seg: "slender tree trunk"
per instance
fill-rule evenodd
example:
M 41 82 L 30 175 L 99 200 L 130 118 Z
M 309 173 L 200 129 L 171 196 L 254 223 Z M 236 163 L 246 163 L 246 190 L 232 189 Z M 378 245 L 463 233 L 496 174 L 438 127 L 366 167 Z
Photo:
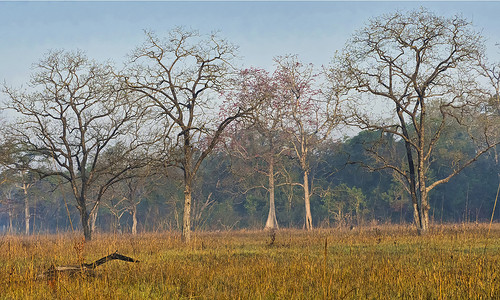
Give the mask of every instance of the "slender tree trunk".
M 275 189 L 274 176 L 274 161 L 272 157 L 269 163 L 269 171 L 268 175 L 269 185 L 269 202 L 270 204 L 268 217 L 266 222 L 265 229 L 279 229 L 278 224 L 276 216 L 275 205 L 275 197 L 274 193 Z
M 8 212 L 9 220 L 9 230 L 8 230 L 10 234 L 13 234 L 13 215 L 14 215 L 12 207 L 10 207 Z
M 360 210 L 360 206 L 359 201 L 358 199 L 355 207 L 356 219 L 356 224 L 357 222 L 356 226 L 361 226 L 362 221 L 361 219 Z
M 135 205 L 132 210 L 132 233 L 133 235 L 137 235 L 137 208 Z
M 403 211 L 402 213 L 403 209 L 403 205 L 400 205 L 400 223 L 398 224 L 402 225 L 403 221 Z
M 28 198 L 27 186 L 24 182 L 23 184 L 24 198 L 24 206 L 25 224 L 25 235 L 29 235 L 30 233 L 30 210 Z
M 182 225 L 182 240 L 186 243 L 190 242 L 191 238 L 191 222 L 192 188 L 192 184 L 194 177 L 192 173 L 192 163 L 193 157 L 189 134 L 186 130 L 184 133 L 184 145 L 183 149 L 184 155 L 184 159 L 182 165 L 184 173 L 184 205 Z
M 310 204 L 310 200 L 309 183 L 309 177 L 308 179 L 309 172 L 306 170 L 304 170 L 303 179 L 304 198 L 305 200 L 305 217 L 306 229 L 309 230 L 313 230 L 312 219 Z
M 191 238 L 191 222 L 190 217 L 191 213 L 192 195 L 191 184 L 190 182 L 186 182 L 185 186 L 184 195 L 185 196 L 183 217 L 182 236 L 184 242 L 189 242 Z

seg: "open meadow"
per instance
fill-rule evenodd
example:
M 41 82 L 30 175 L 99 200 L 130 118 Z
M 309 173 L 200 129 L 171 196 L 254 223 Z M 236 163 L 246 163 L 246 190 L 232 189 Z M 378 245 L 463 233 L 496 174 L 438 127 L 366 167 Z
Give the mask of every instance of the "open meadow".
M 80 236 L 67 234 L 26 237 L 12 236 L 0 236 L 0 299 L 7 299 L 500 299 L 500 225 L 495 223 L 488 234 L 488 225 L 450 225 L 433 227 L 425 236 L 417 236 L 412 227 L 382 226 L 349 229 L 317 229 L 312 232 L 283 229 L 274 233 L 261 231 L 195 232 L 191 244 L 182 244 L 179 232 L 145 233 L 138 236 L 126 235 L 97 234 L 91 242 L 84 243 Z M 41 274 L 53 265 L 61 266 L 92 262 L 115 251 L 141 261 L 137 263 L 114 260 L 95 268 L 94 274 L 59 275 L 53 278 L 38 278 Z

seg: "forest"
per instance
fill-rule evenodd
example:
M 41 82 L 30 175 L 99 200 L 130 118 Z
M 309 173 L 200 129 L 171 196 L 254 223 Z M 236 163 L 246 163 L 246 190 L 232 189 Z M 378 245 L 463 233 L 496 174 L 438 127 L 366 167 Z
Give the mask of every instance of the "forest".
M 405 13 L 398 12 L 374 18 L 365 27 L 355 32 L 342 50 L 322 67 L 303 62 L 295 55 L 276 56 L 273 71 L 256 67 L 243 69 L 234 68 L 238 48 L 217 34 L 206 34 L 178 27 L 163 35 L 146 31 L 144 44 L 131 51 L 126 66 L 120 69 L 108 63 L 94 61 L 81 51 L 52 50 L 34 65 L 31 81 L 23 88 L 4 84 L 2 90 L 7 99 L 2 105 L 0 161 L 0 233 L 27 234 L 82 231 L 88 241 L 94 232 L 133 233 L 179 231 L 188 242 L 192 231 L 224 231 L 236 229 L 290 228 L 305 229 L 339 227 L 351 228 L 373 224 L 413 224 L 419 232 L 425 232 L 431 224 L 495 221 L 500 175 L 498 156 L 500 137 L 500 63 L 488 60 L 484 39 L 471 23 L 459 16 L 449 18 L 422 9 Z

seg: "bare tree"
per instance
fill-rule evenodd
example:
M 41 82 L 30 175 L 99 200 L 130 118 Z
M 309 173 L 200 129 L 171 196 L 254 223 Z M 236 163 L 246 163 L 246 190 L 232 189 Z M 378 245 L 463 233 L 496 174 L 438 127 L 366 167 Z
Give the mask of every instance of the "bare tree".
M 148 170 L 145 171 L 147 172 L 143 172 L 137 176 L 136 176 L 123 182 L 126 186 L 126 194 L 124 198 L 125 199 L 126 211 L 131 215 L 132 219 L 132 224 L 131 233 L 136 236 L 137 230 L 138 220 L 137 215 L 138 211 L 137 207 L 152 190 L 154 183 L 151 183 L 152 179 L 158 177 L 154 174 L 150 174 L 152 173 Z
M 140 169 L 134 170 L 133 176 L 122 181 L 114 185 L 108 193 L 107 197 L 108 199 L 104 204 L 115 218 L 115 230 L 121 231 L 120 219 L 125 213 L 129 213 L 132 218 L 131 234 L 136 235 L 137 233 L 138 219 L 137 220 L 138 206 L 144 199 L 156 187 L 156 183 L 159 177 L 157 173 L 151 169 L 149 164 L 148 166 Z
M 249 69 L 241 72 L 238 80 L 236 92 L 230 96 L 229 105 L 245 107 L 259 102 L 259 109 L 254 111 L 248 118 L 233 128 L 230 150 L 232 154 L 247 161 L 256 160 L 253 170 L 267 177 L 267 183 L 252 186 L 247 189 L 263 188 L 269 193 L 269 212 L 264 229 L 278 229 L 278 224 L 276 216 L 275 201 L 276 177 L 280 174 L 278 166 L 280 158 L 287 150 L 285 137 L 286 133 L 283 129 L 283 122 L 290 110 L 289 100 L 282 92 L 277 72 L 272 74 L 260 69 Z
M 162 159 L 165 166 L 179 167 L 184 173 L 184 187 L 183 238 L 185 242 L 191 239 L 191 211 L 193 187 L 196 175 L 203 161 L 216 146 L 224 129 L 232 122 L 246 114 L 247 110 L 235 108 L 222 121 L 218 116 L 218 95 L 225 89 L 225 85 L 232 72 L 231 61 L 235 58 L 236 47 L 214 34 L 205 37 L 194 31 L 187 31 L 180 28 L 171 31 L 167 39 L 161 39 L 151 32 L 146 32 L 146 42 L 131 54 L 131 65 L 122 77 L 130 89 L 143 97 L 157 111 L 158 117 L 167 123 L 163 129 L 163 144 L 159 145 L 159 153 L 163 155 Z
M 96 210 L 105 191 L 116 182 L 127 177 L 129 171 L 140 166 L 135 159 L 134 152 L 138 150 L 141 144 L 139 138 L 141 136 L 139 120 L 143 109 L 118 85 L 111 66 L 90 61 L 82 52 L 73 52 L 53 51 L 34 66 L 36 70 L 32 77 L 30 90 L 16 90 L 4 85 L 4 91 L 9 97 L 8 108 L 14 111 L 18 118 L 11 128 L 11 135 L 28 147 L 29 151 L 40 158 L 31 165 L 30 169 L 44 177 L 51 176 L 60 176 L 70 184 L 80 214 L 85 240 L 91 240 L 91 228 L 89 224 L 89 214 Z M 89 208 L 89 192 L 92 189 L 96 191 L 93 203 Z M 117 163 L 126 159 L 129 163 Z
M 406 13 L 392 13 L 371 20 L 367 26 L 354 34 L 341 55 L 337 57 L 330 73 L 336 84 L 352 101 L 355 114 L 353 119 L 361 128 L 377 130 L 392 134 L 404 142 L 406 149 L 406 166 L 395 164 L 382 155 L 377 156 L 383 168 L 389 168 L 403 176 L 408 183 L 414 210 L 414 218 L 419 232 L 427 231 L 429 223 L 429 192 L 437 186 L 447 182 L 482 155 L 498 143 L 490 137 L 490 129 L 476 130 L 477 151 L 473 155 L 455 162 L 450 173 L 446 176 L 430 182 L 427 171 L 432 160 L 433 151 L 444 130 L 450 126 L 460 126 L 467 129 L 473 128 L 471 122 L 479 116 L 486 118 L 487 114 L 481 114 L 481 103 L 485 98 L 481 96 L 478 80 L 478 61 L 483 55 L 483 40 L 468 21 L 458 16 L 450 18 L 440 17 L 424 9 L 420 9 Z M 377 110 L 381 112 L 372 116 L 366 113 L 367 109 Z M 387 118 L 383 118 L 382 109 L 386 114 Z
M 341 104 L 338 97 L 328 89 L 328 93 L 322 91 L 317 87 L 319 74 L 315 74 L 313 66 L 300 63 L 295 55 L 276 58 L 277 67 L 276 76 L 281 97 L 287 105 L 282 124 L 285 131 L 290 140 L 291 146 L 299 162 L 303 177 L 303 182 L 298 184 L 302 187 L 304 193 L 305 213 L 305 226 L 307 230 L 313 229 L 310 201 L 312 193 L 312 182 L 310 185 L 310 160 L 312 152 L 321 142 L 330 137 L 331 131 L 341 123 Z
M 127 206 L 124 206 L 124 202 L 128 200 L 125 197 L 121 198 L 116 198 L 114 194 L 112 195 L 111 195 L 107 201 L 103 201 L 104 206 L 107 208 L 113 217 L 112 225 L 113 227 L 113 232 L 115 233 L 122 234 L 121 219 L 127 210 Z

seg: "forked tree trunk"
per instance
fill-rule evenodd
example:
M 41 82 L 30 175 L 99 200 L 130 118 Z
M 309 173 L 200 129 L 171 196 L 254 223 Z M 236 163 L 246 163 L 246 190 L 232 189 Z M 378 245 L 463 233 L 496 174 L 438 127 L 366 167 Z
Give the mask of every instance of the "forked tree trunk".
M 269 165 L 269 171 L 268 175 L 269 185 L 269 202 L 270 204 L 268 216 L 265 227 L 265 229 L 279 229 L 278 224 L 276 216 L 275 203 L 275 197 L 274 193 L 275 189 L 274 178 L 274 162 L 272 158 L 271 159 Z
M 409 172 L 409 182 L 410 196 L 412 201 L 412 205 L 414 210 L 413 217 L 414 215 L 414 222 L 417 228 L 418 233 L 420 234 L 422 230 L 422 221 L 421 206 L 418 199 L 416 190 L 417 190 L 416 176 L 415 167 L 413 159 L 412 148 L 411 144 L 407 141 L 405 141 L 405 146 L 408 166 Z M 403 113 L 400 108 L 396 105 L 396 109 L 404 137 L 409 140 L 410 138 L 403 115 Z

